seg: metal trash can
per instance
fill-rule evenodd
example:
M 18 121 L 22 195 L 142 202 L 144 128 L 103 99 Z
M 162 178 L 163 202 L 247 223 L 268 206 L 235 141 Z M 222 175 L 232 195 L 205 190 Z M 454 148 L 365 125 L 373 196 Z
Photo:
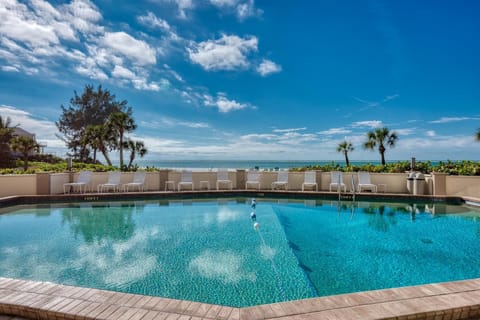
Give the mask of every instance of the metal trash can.
M 415 172 L 411 172 L 408 174 L 407 181 L 407 189 L 410 194 L 413 194 L 414 190 L 413 184 L 414 186 L 414 181 L 416 173 Z
M 414 184 L 413 189 L 413 194 L 416 195 L 422 195 L 424 194 L 425 184 L 425 178 L 424 174 L 419 172 L 415 176 Z

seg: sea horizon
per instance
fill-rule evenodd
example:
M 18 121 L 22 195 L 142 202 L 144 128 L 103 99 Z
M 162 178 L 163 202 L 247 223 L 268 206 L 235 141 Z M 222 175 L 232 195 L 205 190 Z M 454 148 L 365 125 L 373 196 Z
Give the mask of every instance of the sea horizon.
M 317 165 L 337 164 L 345 167 L 346 162 L 339 160 L 253 160 L 211 160 L 207 159 L 197 160 L 146 160 L 140 159 L 135 162 L 140 168 L 157 168 L 174 169 L 209 170 L 221 168 L 234 169 L 248 169 L 271 170 L 276 170 L 289 169 Z M 361 165 L 368 164 L 377 165 L 382 163 L 378 160 L 363 160 L 361 161 L 350 161 L 350 165 Z M 391 160 L 386 163 L 395 163 L 399 161 L 410 161 L 408 160 Z M 434 165 L 441 161 L 439 160 L 429 160 Z M 425 160 L 416 160 L 419 161 L 427 161 Z

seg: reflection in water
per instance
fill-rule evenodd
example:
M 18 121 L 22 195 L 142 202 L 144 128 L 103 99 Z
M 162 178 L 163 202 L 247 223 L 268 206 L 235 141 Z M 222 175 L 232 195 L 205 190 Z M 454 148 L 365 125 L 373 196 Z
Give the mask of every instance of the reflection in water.
M 102 207 L 97 207 L 93 208 L 91 204 L 83 204 L 79 207 L 67 208 L 62 209 L 62 223 L 68 222 L 75 237 L 81 234 L 86 243 L 100 242 L 105 238 L 113 240 L 126 240 L 132 237 L 135 230 L 135 226 L 132 215 L 136 209 L 135 204 L 125 205 L 115 203 L 111 203 L 110 205 Z

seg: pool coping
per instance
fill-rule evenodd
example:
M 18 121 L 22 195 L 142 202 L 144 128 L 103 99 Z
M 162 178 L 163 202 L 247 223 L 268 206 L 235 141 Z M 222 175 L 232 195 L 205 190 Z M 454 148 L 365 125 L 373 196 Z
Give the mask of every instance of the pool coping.
M 124 192 L 69 194 L 43 195 L 31 195 L 11 196 L 0 198 L 0 208 L 16 205 L 27 204 L 40 204 L 52 202 L 67 202 L 71 201 L 82 202 L 87 202 L 123 200 L 173 199 L 206 198 L 245 197 L 262 198 L 269 198 L 288 197 L 296 199 L 316 199 L 320 198 L 330 200 L 339 200 L 339 195 L 335 192 L 320 191 L 318 192 L 312 191 L 302 192 L 304 191 L 262 190 L 195 190 L 193 191 L 160 191 Z M 457 196 L 446 196 L 420 195 L 389 193 L 376 193 L 364 192 L 355 194 L 355 200 L 373 200 L 396 201 L 418 201 L 447 202 L 463 204 L 467 203 L 480 206 L 480 198 Z M 342 193 L 340 200 L 344 201 L 353 200 L 353 193 Z
M 470 319 L 480 316 L 480 278 L 476 279 L 370 291 L 314 298 L 239 308 L 181 300 L 147 296 L 57 284 L 49 282 L 42 282 L 5 278 L 0 277 L 0 314 L 18 316 L 30 319 L 48 319 L 91 320 L 95 319 L 116 320 L 163 320 L 167 319 L 188 320 L 214 319 L 223 320 L 248 320 L 271 319 L 283 320 L 334 319 L 394 319 L 398 320 L 417 319 Z
M 189 320 L 214 319 L 237 320 L 276 319 L 282 320 L 319 319 L 469 319 L 480 316 L 480 278 L 476 279 L 360 292 L 239 308 L 181 300 L 146 296 L 43 282 L 4 278 L 0 277 L 0 316 L 5 315 L 19 316 L 31 319 L 58 319 L 85 320 L 96 319 L 147 320 Z M 288 196 L 302 199 L 325 198 L 338 200 L 338 194 L 329 192 L 310 192 L 253 190 L 215 191 L 208 191 L 103 193 L 59 195 L 15 196 L 0 198 L 0 208 L 16 205 L 53 202 L 90 201 L 167 198 L 184 199 L 195 197 L 262 197 L 271 198 Z M 469 197 L 435 196 L 413 196 L 409 194 L 381 194 L 364 193 L 356 195 L 357 199 L 444 201 L 460 202 L 476 206 L 480 205 L 480 199 Z

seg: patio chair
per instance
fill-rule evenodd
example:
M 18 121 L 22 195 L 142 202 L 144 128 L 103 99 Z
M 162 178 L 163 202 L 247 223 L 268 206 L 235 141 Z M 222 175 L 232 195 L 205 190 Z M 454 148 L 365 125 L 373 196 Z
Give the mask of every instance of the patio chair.
M 193 192 L 194 186 L 192 178 L 192 171 L 182 171 L 180 182 L 178 184 L 178 191 L 182 191 L 182 187 L 185 186 L 190 186 Z
M 232 190 L 233 186 L 233 185 L 232 181 L 228 179 L 228 170 L 226 169 L 218 169 L 217 174 L 217 178 L 216 187 L 218 191 L 221 184 L 226 185 L 228 186 L 230 190 Z
M 331 182 L 329 188 L 330 192 L 332 191 L 332 187 L 336 187 L 338 189 L 336 190 L 343 188 L 345 193 L 346 191 L 346 186 L 343 182 L 343 173 L 339 171 L 332 171 L 331 174 Z
M 370 174 L 369 172 L 359 172 L 357 173 L 358 179 L 358 192 L 362 192 L 363 189 L 369 190 L 376 193 L 377 191 L 377 185 L 371 183 L 371 179 Z
M 123 190 L 127 192 L 128 192 L 130 187 L 135 188 L 135 187 L 138 188 L 138 191 L 144 191 L 145 180 L 146 176 L 146 172 L 144 171 L 136 171 L 134 174 L 133 181 L 129 183 L 124 184 L 123 186 Z
M 277 176 L 277 180 L 273 182 L 272 182 L 271 186 L 272 190 L 275 190 L 277 188 L 285 187 L 283 188 L 286 190 L 288 190 L 288 171 L 279 171 Z
M 106 188 L 106 190 L 113 189 L 114 193 L 116 191 L 120 191 L 120 186 L 121 172 L 119 171 L 110 171 L 108 177 L 108 181 L 105 183 L 97 185 L 97 192 L 104 192 Z
M 247 179 L 245 185 L 245 189 L 247 189 L 248 191 L 249 186 L 257 186 L 258 190 L 260 190 L 260 173 L 257 171 L 248 171 L 247 174 Z
M 305 187 L 310 187 L 316 191 L 318 191 L 318 185 L 316 181 L 316 172 L 314 171 L 306 171 L 304 174 L 304 181 L 302 184 L 302 191 L 305 191 Z
M 64 193 L 67 193 L 74 192 L 76 187 L 80 191 L 78 192 L 82 193 L 82 186 L 83 188 L 83 193 L 85 193 L 87 189 L 90 185 L 91 181 L 92 172 L 87 170 L 82 170 L 84 171 L 80 171 L 78 178 L 76 182 L 67 183 L 63 184 Z

